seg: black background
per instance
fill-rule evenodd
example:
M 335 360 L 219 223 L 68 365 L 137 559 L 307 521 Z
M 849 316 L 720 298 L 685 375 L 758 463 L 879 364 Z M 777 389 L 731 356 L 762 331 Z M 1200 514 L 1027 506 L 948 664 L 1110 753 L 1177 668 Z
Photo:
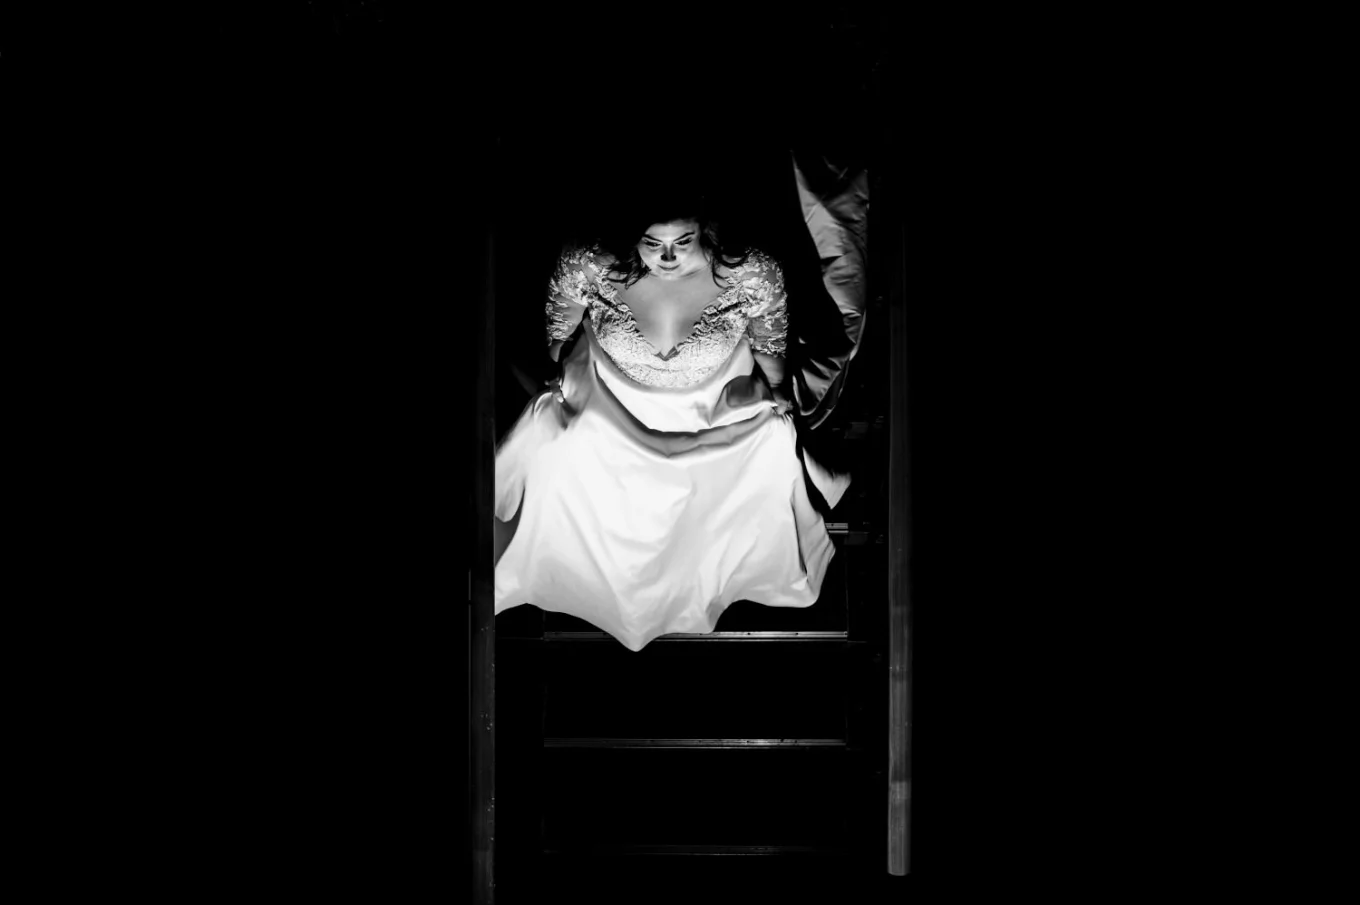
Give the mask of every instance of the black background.
M 908 215 L 916 657 L 912 875 L 897 886 L 937 887 L 956 880 L 1040 884 L 1174 863 L 1180 855 L 1147 830 L 1174 820 L 1153 785 L 1161 756 L 1150 741 L 1153 665 L 1131 654 L 1167 601 L 1149 594 L 1144 569 L 1165 556 L 1145 514 L 1150 486 L 1138 464 L 1163 437 L 1136 430 L 1138 357 L 1129 351 L 1155 248 L 1136 200 L 1146 176 L 1124 133 L 1103 116 L 1120 97 L 1087 88 L 978 28 L 840 14 L 870 60 L 877 87 L 865 109 L 843 119 L 835 65 L 809 72 L 805 60 L 838 35 L 832 26 L 725 22 L 698 51 L 680 40 L 649 50 L 642 24 L 611 22 L 621 41 L 602 52 L 597 28 L 570 28 L 580 10 L 472 24 L 453 11 L 389 2 L 381 24 L 335 26 L 311 8 L 258 27 L 269 37 L 261 64 L 202 103 L 217 140 L 194 164 L 203 212 L 197 257 L 220 276 L 207 289 L 211 328 L 192 354 L 209 379 L 187 392 L 209 431 L 197 483 L 212 524 L 198 547 L 210 566 L 212 633 L 226 667 L 193 707 L 207 732 L 194 778 L 192 863 L 223 884 L 412 899 L 465 888 L 466 645 L 462 592 L 471 532 L 469 429 L 477 348 L 470 338 L 487 235 L 512 171 L 499 149 L 528 135 L 567 154 L 633 134 L 697 154 L 689 139 L 646 131 L 644 91 L 623 75 L 633 66 L 670 72 L 697 56 L 703 91 L 720 129 L 748 127 L 771 143 L 816 119 L 864 125 L 877 165 L 905 175 Z

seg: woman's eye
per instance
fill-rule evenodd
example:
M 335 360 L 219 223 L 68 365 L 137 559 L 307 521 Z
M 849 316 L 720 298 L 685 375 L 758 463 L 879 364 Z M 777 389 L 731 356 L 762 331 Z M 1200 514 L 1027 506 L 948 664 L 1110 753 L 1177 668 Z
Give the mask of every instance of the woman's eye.
M 683 240 L 676 243 L 679 246 L 688 246 L 692 240 Z

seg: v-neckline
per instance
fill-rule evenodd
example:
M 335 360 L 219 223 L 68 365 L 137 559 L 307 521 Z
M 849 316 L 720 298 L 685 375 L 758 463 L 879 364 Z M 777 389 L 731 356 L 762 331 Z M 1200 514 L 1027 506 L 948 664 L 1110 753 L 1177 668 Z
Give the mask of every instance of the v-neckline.
M 625 323 L 640 340 L 645 343 L 656 357 L 663 362 L 671 360 L 677 356 L 681 348 L 694 340 L 700 325 L 712 310 L 716 308 L 723 297 L 737 288 L 738 284 L 729 278 L 725 278 L 731 284 L 717 295 L 710 304 L 702 309 L 684 337 L 680 340 L 667 352 L 663 354 L 657 348 L 656 344 L 643 333 L 633 310 L 617 288 L 611 285 L 613 299 L 620 305 L 627 316 Z

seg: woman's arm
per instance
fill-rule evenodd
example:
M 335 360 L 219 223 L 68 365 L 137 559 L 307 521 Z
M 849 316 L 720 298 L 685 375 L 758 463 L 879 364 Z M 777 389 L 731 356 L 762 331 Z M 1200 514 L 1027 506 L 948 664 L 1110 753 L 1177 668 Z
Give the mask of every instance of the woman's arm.
M 545 386 L 552 388 L 554 397 L 559 403 L 565 402 L 561 387 L 562 371 L 559 366 L 551 378 L 545 381 Z M 569 340 L 553 340 L 548 347 L 548 354 L 552 361 L 560 364 L 562 354 Z M 574 322 L 578 325 L 582 317 L 578 315 Z
M 549 357 L 555 362 L 559 361 L 564 346 L 583 319 L 586 307 L 554 297 L 549 303 L 548 324 L 549 345 L 548 350 Z
M 784 358 L 775 355 L 759 352 L 753 352 L 754 357 L 763 374 L 764 374 L 772 389 L 776 389 L 782 386 L 784 379 Z
M 782 271 L 773 258 L 753 250 L 741 281 L 747 295 L 749 320 L 747 328 L 753 356 L 772 389 L 781 415 L 793 409 L 793 404 L 783 390 L 785 379 L 785 354 L 788 330 L 788 311 Z
M 585 294 L 586 287 L 590 280 L 587 270 L 591 265 L 589 254 L 581 249 L 565 249 L 559 259 L 549 282 L 546 310 L 546 321 L 549 357 L 555 362 L 559 361 L 564 344 L 575 332 L 587 309 Z
M 783 357 L 772 355 L 767 353 L 753 352 L 757 364 L 769 383 L 775 400 L 778 405 L 780 414 L 786 414 L 795 407 L 793 402 L 783 388 L 785 373 Z

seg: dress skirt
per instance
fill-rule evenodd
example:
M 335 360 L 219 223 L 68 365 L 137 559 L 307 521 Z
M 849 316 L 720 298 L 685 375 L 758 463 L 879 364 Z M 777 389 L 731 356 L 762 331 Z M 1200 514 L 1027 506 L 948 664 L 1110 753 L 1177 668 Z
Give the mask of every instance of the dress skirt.
M 698 383 L 680 388 L 646 387 L 623 374 L 599 345 L 589 325 L 585 323 L 563 366 L 562 403 L 549 391 L 534 397 L 496 451 L 495 516 L 516 526 L 495 567 L 495 612 L 526 604 L 584 619 L 636 652 L 661 634 L 713 632 L 725 607 L 741 599 L 778 607 L 808 607 L 816 601 L 834 549 L 822 518 L 810 501 L 805 482 L 810 478 L 833 507 L 849 481 L 831 476 L 799 455 L 792 416 L 778 414 L 768 385 L 753 373 L 755 362 L 746 339 L 740 340 L 726 361 Z

